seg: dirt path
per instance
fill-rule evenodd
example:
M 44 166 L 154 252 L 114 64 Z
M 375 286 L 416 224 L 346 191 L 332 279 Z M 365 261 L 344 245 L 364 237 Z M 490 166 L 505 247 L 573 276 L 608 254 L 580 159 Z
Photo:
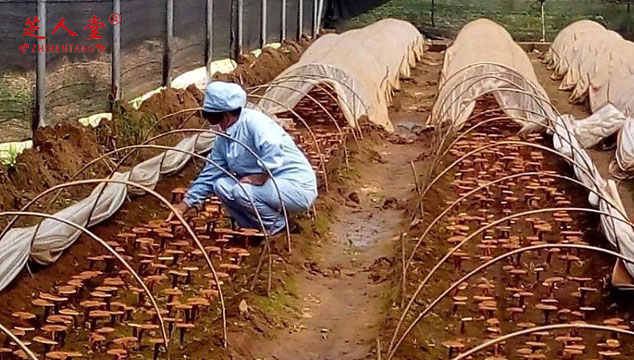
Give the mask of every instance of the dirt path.
M 350 198 L 358 198 L 359 203 L 349 199 L 335 214 L 336 221 L 332 226 L 326 244 L 317 251 L 314 261 L 303 277 L 296 279 L 303 317 L 288 333 L 279 335 L 271 343 L 259 344 L 260 350 L 255 352 L 256 358 L 288 360 L 311 359 L 365 359 L 372 349 L 377 334 L 382 306 L 389 300 L 381 296 L 390 292 L 381 281 L 373 276 L 375 265 L 389 265 L 393 246 L 392 238 L 397 237 L 402 226 L 402 211 L 392 208 L 382 209 L 384 204 L 389 205 L 393 197 L 400 199 L 405 198 L 411 188 L 411 177 L 408 164 L 417 154 L 406 150 L 409 146 L 387 144 L 376 149 L 386 162 L 372 162 L 362 173 L 355 192 L 351 193 Z
M 406 140 L 416 138 L 416 129 L 423 124 L 435 93 L 442 54 L 430 54 L 424 63 L 414 70 L 411 79 L 404 82 L 401 92 L 396 96 L 390 117 L 397 127 L 397 137 L 401 141 L 391 142 L 386 141 L 371 146 L 377 154 L 371 162 L 359 167 L 359 178 L 345 202 L 337 211 L 331 229 L 323 246 L 315 250 L 314 261 L 296 281 L 300 302 L 298 306 L 304 316 L 291 328 L 281 331 L 268 341 L 257 343 L 257 350 L 252 351 L 255 359 L 302 360 L 352 360 L 372 358 L 380 328 L 387 307 L 392 305 L 394 292 L 388 285 L 383 274 L 390 270 L 394 256 L 393 251 L 407 220 L 401 205 L 412 196 L 414 187 L 410 164 L 419 154 L 419 145 Z

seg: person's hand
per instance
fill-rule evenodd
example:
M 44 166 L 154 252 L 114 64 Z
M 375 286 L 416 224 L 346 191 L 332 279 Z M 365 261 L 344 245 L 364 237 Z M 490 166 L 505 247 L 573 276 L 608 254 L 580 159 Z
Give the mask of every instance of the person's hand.
M 179 215 L 183 216 L 183 215 L 189 208 L 189 207 L 185 201 L 182 201 L 182 202 L 175 206 L 176 211 Z M 167 217 L 166 221 L 168 222 L 173 220 L 176 216 L 177 215 L 173 212 L 172 211 L 168 217 Z
M 256 186 L 260 186 L 264 185 L 269 178 L 268 174 L 264 173 L 260 174 L 254 174 L 243 177 L 240 180 L 241 183 L 254 185 Z

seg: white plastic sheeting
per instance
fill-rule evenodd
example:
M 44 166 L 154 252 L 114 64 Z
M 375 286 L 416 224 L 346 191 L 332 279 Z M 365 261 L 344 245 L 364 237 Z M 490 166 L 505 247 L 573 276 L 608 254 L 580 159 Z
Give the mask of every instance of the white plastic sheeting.
M 575 49 L 574 44 L 586 35 L 598 32 L 605 31 L 605 29 L 601 24 L 588 20 L 582 20 L 574 23 L 562 30 L 558 35 L 545 55 L 544 59 L 549 65 L 549 69 L 554 71 L 553 78 L 561 79 L 568 71 L 571 63 L 570 59 L 575 58 L 570 54 Z
M 630 124 L 634 113 L 634 43 L 624 39 L 617 33 L 606 29 L 599 24 L 592 21 L 584 20 L 572 24 L 560 32 L 545 57 L 545 61 L 552 70 L 554 79 L 562 79 L 560 90 L 573 90 L 570 98 L 571 102 L 580 102 L 588 98 L 593 115 L 592 126 L 585 126 L 585 133 L 580 130 L 579 135 L 596 139 L 586 146 L 593 146 L 603 139 L 597 136 L 602 133 L 606 136 L 610 136 L 623 127 L 623 122 Z M 619 178 L 634 177 L 634 138 L 625 130 L 634 130 L 630 125 L 619 134 L 615 158 L 610 167 L 611 173 Z M 604 112 L 607 105 L 611 108 L 610 113 L 614 116 L 606 116 Z
M 568 128 L 574 128 L 572 116 L 563 116 L 554 120 L 553 147 L 559 152 L 575 160 L 578 164 L 572 164 L 575 175 L 581 182 L 601 195 L 606 201 L 593 192 L 589 194 L 589 202 L 592 206 L 597 207 L 602 211 L 609 213 L 611 216 L 600 214 L 601 227 L 608 241 L 622 254 L 630 258 L 634 258 L 634 228 L 625 222 L 629 219 L 623 215 L 624 211 L 620 197 L 613 181 L 606 181 L 600 174 L 598 169 L 591 159 L 585 148 L 578 142 L 574 135 L 570 136 L 564 124 L 567 124 Z M 630 275 L 634 277 L 634 264 L 624 263 L 625 268 Z M 623 286 L 624 284 L 614 284 L 613 285 Z
M 590 148 L 595 146 L 605 138 L 611 136 L 621 130 L 627 118 L 617 109 L 612 104 L 607 104 L 592 115 L 585 119 L 570 122 L 573 131 L 576 137 L 584 148 Z
M 611 173 L 620 178 L 631 178 L 634 173 L 634 118 L 628 118 L 625 122 L 618 138 L 616 151 L 614 159 L 611 164 L 610 169 Z
M 394 90 L 399 89 L 399 78 L 409 76 L 410 68 L 422 59 L 424 48 L 424 38 L 414 26 L 406 22 L 392 19 L 385 19 L 362 29 L 348 31 L 340 35 L 330 34 L 321 37 L 308 48 L 297 63 L 280 74 L 273 82 L 284 86 L 269 88 L 264 96 L 272 100 L 263 99 L 258 103 L 262 108 L 272 114 L 282 113 L 293 107 L 312 89 L 319 84 L 326 84 L 332 87 L 336 93 L 344 116 L 351 127 L 357 126 L 357 120 L 365 114 L 369 121 L 380 126 L 389 131 L 393 131 L 393 126 L 389 120 L 387 108 Z M 291 90 L 286 87 L 293 87 L 296 91 Z
M 506 113 L 524 126 L 524 131 L 538 130 L 542 127 L 534 122 L 545 123 L 545 119 L 554 116 L 544 89 L 540 86 L 531 63 L 527 55 L 504 28 L 487 19 L 480 19 L 469 23 L 463 27 L 451 47 L 447 50 L 441 77 L 439 94 L 428 122 L 431 126 L 450 122 L 456 129 L 461 128 L 473 112 L 477 99 L 488 92 L 493 95 L 500 106 Z
M 40 264 L 48 264 L 54 262 L 60 257 L 62 252 L 73 244 L 81 234 L 81 231 L 52 219 L 43 220 L 31 247 L 31 242 L 37 226 L 22 228 L 13 228 L 0 240 L 0 290 L 4 289 L 22 270 L 30 257 Z M 58 212 L 55 216 L 89 227 L 93 226 L 111 217 L 122 205 L 128 194 L 143 195 L 139 188 L 129 187 L 124 184 L 109 183 L 98 185 L 92 192 L 90 196 L 77 203 Z M 136 165 L 131 171 L 115 174 L 112 179 L 119 180 L 127 180 L 149 188 L 154 188 L 158 182 L 161 175 L 177 172 L 183 168 L 192 157 L 188 153 L 170 150 Z M 200 153 L 208 152 L 212 146 L 215 135 L 208 133 L 203 133 L 182 140 L 176 147 L 180 149 Z M 88 217 L 102 188 L 103 192 L 88 224 Z

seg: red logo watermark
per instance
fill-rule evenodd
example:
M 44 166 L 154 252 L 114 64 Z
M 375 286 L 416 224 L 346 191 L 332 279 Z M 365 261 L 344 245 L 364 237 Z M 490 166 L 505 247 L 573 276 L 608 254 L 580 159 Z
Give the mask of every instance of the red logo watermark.
M 25 54 L 29 51 L 33 53 L 43 52 L 54 53 L 92 53 L 97 52 L 100 54 L 107 49 L 105 46 L 99 43 L 86 45 L 56 44 L 50 44 L 39 46 L 25 43 L 19 47 L 19 50 Z M 83 30 L 89 33 L 86 40 L 102 40 L 103 36 L 99 33 L 101 29 L 106 28 L 106 24 L 98 17 L 94 15 L 88 20 L 87 25 L 83 27 Z M 33 37 L 37 39 L 46 39 L 46 36 L 42 36 L 38 35 L 40 19 L 36 15 L 34 19 L 28 18 L 25 23 L 26 27 L 23 31 L 22 35 L 26 37 Z M 72 37 L 78 37 L 78 33 L 68 28 L 65 23 L 67 19 L 61 18 L 50 34 L 53 35 L 62 30 Z M 111 25 L 116 26 L 120 24 L 122 20 L 121 14 L 113 13 L 109 16 L 108 20 Z

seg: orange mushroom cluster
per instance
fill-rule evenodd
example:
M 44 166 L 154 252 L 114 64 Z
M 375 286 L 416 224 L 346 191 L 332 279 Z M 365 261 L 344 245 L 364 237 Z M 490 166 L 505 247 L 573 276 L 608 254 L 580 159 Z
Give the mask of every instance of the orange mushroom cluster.
M 517 134 L 520 127 L 509 120 L 499 120 L 461 135 L 442 163 L 448 164 L 479 148 L 501 141 L 507 142 L 475 153 L 457 165 L 449 182 L 444 185 L 450 191 L 441 191 L 427 196 L 450 195 L 438 202 L 454 207 L 435 228 L 443 249 L 451 249 L 462 243 L 478 229 L 496 222 L 493 226 L 451 254 L 450 263 L 436 276 L 444 288 L 478 266 L 508 252 L 534 245 L 560 243 L 586 245 L 592 240 L 595 246 L 599 235 L 587 226 L 590 216 L 563 210 L 517 218 L 497 223 L 501 219 L 517 213 L 546 208 L 585 207 L 585 192 L 553 175 L 562 173 L 565 165 L 551 154 L 540 149 L 508 143 L 514 141 L 525 141 L 548 146 L 547 135 L 531 134 L 522 140 Z M 418 323 L 420 334 L 429 334 L 426 328 L 428 322 L 440 322 L 447 331 L 430 334 L 431 338 L 442 344 L 446 351 L 442 357 L 448 359 L 489 339 L 494 339 L 506 334 L 543 325 L 585 322 L 630 330 L 630 323 L 619 317 L 619 310 L 607 297 L 605 278 L 606 266 L 599 271 L 601 260 L 594 254 L 570 248 L 551 247 L 534 252 L 522 252 L 494 265 L 465 283 L 460 284 L 444 303 L 444 313 L 436 319 L 430 316 Z M 624 355 L 625 340 L 605 332 L 589 335 L 587 331 L 538 332 L 498 344 L 479 353 L 480 358 L 492 360 L 513 359 L 631 359 L 634 349 L 629 346 L 629 356 Z M 416 288 L 418 274 L 426 274 L 437 259 L 438 253 L 422 246 L 414 257 L 413 268 L 408 270 L 408 293 L 413 293 Z M 479 187 L 512 174 L 516 176 L 474 192 L 457 204 L 453 202 Z M 476 117 L 465 129 L 469 128 L 484 118 Z M 433 357 L 442 356 L 439 347 Z M 488 118 L 500 115 L 491 111 Z M 524 173 L 540 173 L 535 175 L 520 175 Z M 433 291 L 427 296 L 438 296 Z
M 133 358 L 159 358 L 167 346 L 183 344 L 202 333 L 209 337 L 209 323 L 218 320 L 219 289 L 205 259 L 206 254 L 214 265 L 220 284 L 237 283 L 241 285 L 254 272 L 243 269 L 252 254 L 249 249 L 260 244 L 265 237 L 260 229 L 238 229 L 222 208 L 220 199 L 210 198 L 199 211 L 193 211 L 185 218 L 203 245 L 203 250 L 194 243 L 180 221 L 152 220 L 131 228 L 119 229 L 119 233 L 104 240 L 134 268 L 158 303 L 159 314 L 146 293 L 114 256 L 106 252 L 87 255 L 87 268 L 77 268 L 77 272 L 69 279 L 62 279 L 44 292 L 39 292 L 12 313 L 12 332 L 43 359 L 104 358 L 118 359 Z M 331 88 L 326 87 L 313 90 L 310 94 L 318 103 L 305 97 L 297 106 L 294 113 L 279 114 L 278 118 L 292 119 L 282 123 L 309 159 L 316 172 L 324 176 L 325 165 L 344 144 L 350 131 Z M 0 348 L 0 359 L 26 358 L 26 354 L 14 343 L 7 338 Z M 171 202 L 175 204 L 183 200 L 187 189 L 179 186 L 171 191 Z M 163 319 L 169 343 L 165 344 L 159 318 Z M 299 121 L 297 114 L 310 125 L 310 130 Z
M 13 312 L 14 323 L 13 332 L 47 359 L 68 359 L 102 353 L 114 359 L 125 359 L 148 348 L 156 360 L 165 345 L 160 328 L 156 311 L 149 301 L 146 293 L 134 282 L 130 273 L 117 264 L 112 255 L 96 255 L 88 257 L 88 269 L 79 272 L 66 282 L 53 287 L 50 292 L 40 293 L 30 301 L 30 311 Z M 218 288 L 205 263 L 202 252 L 193 242 L 180 221 L 151 220 L 146 224 L 121 232 L 107 243 L 132 264 L 160 305 L 161 316 L 166 323 L 168 336 L 178 333 L 171 341 L 185 342 L 187 332 L 195 328 L 205 314 L 217 307 Z M 221 226 L 225 221 L 219 199 L 213 198 L 207 201 L 203 209 L 187 217 L 188 222 L 204 245 L 204 249 L 220 272 L 217 273 L 221 283 L 233 281 L 245 260 L 251 255 L 247 247 L 252 244 L 257 245 L 265 235 L 256 229 L 233 229 Z M 172 201 L 182 201 L 183 189 L 177 188 L 172 192 Z M 8 342 L 0 353 L 17 352 Z

